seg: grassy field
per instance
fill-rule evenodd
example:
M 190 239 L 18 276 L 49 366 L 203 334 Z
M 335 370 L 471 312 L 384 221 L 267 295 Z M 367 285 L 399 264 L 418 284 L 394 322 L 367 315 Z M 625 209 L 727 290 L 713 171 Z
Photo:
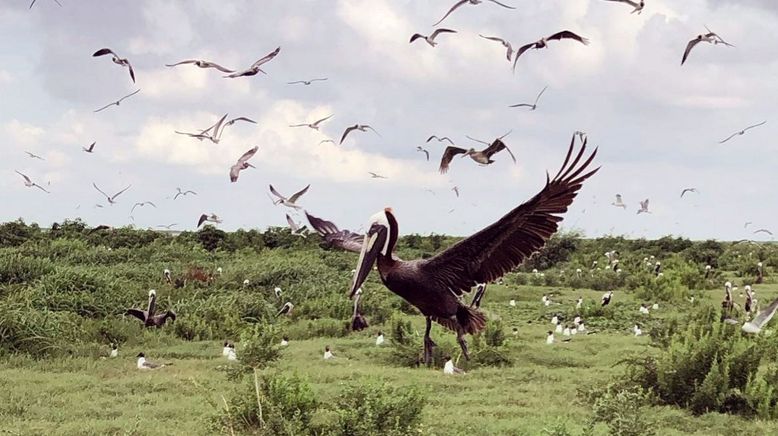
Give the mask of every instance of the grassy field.
M 440 435 L 512 435 L 581 434 L 591 414 L 591 407 L 577 395 L 578 389 L 607 383 L 624 370 L 617 363 L 627 355 L 657 352 L 647 336 L 635 337 L 627 329 L 573 337 L 572 342 L 545 345 L 545 335 L 552 325 L 546 321 L 554 309 L 571 307 L 580 294 L 590 306 L 597 303 L 602 293 L 530 286 L 515 287 L 490 286 L 483 304 L 490 316 L 502 318 L 508 337 L 508 350 L 515 363 L 512 367 L 469 370 L 464 376 L 444 376 L 440 370 L 400 368 L 389 363 L 390 345 L 375 347 L 373 335 L 380 326 L 339 338 L 318 338 L 292 341 L 273 370 L 303 375 L 323 402 L 334 397 L 346 382 L 380 379 L 394 386 L 413 386 L 421 389 L 428 401 L 423 414 L 422 434 Z M 210 419 L 217 411 L 212 404 L 219 404 L 234 386 L 219 368 L 228 364 L 221 356 L 220 341 L 187 342 L 159 332 L 144 332 L 138 344 L 122 348 L 118 359 L 77 356 L 35 360 L 19 355 L 11 356 L 0 368 L 0 417 L 3 434 L 211 434 Z M 778 434 L 778 422 L 751 420 L 712 412 L 698 417 L 673 407 L 651 407 L 647 412 L 659 435 L 681 435 Z M 172 366 L 149 372 L 135 369 L 135 355 L 143 350 L 151 361 L 173 362 Z M 638 313 L 639 302 L 627 293 L 617 293 L 613 304 L 633 307 L 634 321 L 647 317 Z M 656 319 L 680 313 L 691 308 L 691 303 L 676 308 L 664 303 L 648 317 Z M 723 292 L 716 290 L 699 293 L 695 305 L 717 305 Z M 454 347 L 454 335 L 436 326 L 432 337 L 442 346 Z M 768 301 L 778 295 L 778 285 L 758 286 L 760 300 Z M 543 309 L 539 297 L 552 291 L 559 306 Z M 324 346 L 329 344 L 338 358 L 326 362 L 321 359 Z M 597 424 L 594 434 L 609 434 L 604 424 Z M 423 329 L 421 317 L 410 317 L 419 331 Z M 594 332 L 599 328 L 593 320 L 586 327 Z M 517 299 L 517 307 L 508 306 L 509 299 Z M 551 432 L 564 426 L 569 433 Z M 518 327 L 518 335 L 511 335 L 510 328 Z M 385 298 L 397 298 L 382 290 Z M 467 363 L 460 360 L 459 365 L 467 370 Z

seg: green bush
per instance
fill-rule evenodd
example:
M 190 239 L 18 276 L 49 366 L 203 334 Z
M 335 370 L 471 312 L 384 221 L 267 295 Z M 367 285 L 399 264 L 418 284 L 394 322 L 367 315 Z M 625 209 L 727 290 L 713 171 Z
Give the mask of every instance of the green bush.
M 421 415 L 425 404 L 425 400 L 422 394 L 414 388 L 406 389 L 393 388 L 386 385 L 376 385 L 369 383 L 360 383 L 351 386 L 338 396 L 335 402 L 337 421 L 332 434 L 354 436 L 370 436 L 375 435 L 404 436 L 417 431 L 421 422 Z
M 3 250 L 0 254 L 0 283 L 5 284 L 29 283 L 52 272 L 55 269 L 53 265 L 48 259 L 26 256 L 7 250 Z
M 646 410 L 651 403 L 651 396 L 649 392 L 639 387 L 624 389 L 610 385 L 594 396 L 592 421 L 605 423 L 608 427 L 609 435 L 620 436 L 650 436 L 655 435 L 654 424 Z

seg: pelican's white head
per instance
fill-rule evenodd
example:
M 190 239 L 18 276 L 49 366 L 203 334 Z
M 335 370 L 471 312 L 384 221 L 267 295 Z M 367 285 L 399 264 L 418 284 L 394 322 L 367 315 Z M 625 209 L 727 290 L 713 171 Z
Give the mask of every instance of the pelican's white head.
M 148 295 L 149 297 L 156 296 L 156 291 L 154 289 L 150 289 L 152 290 L 149 290 Z
M 732 283 L 728 281 L 727 281 L 724 286 L 725 286 L 725 289 L 730 290 L 731 290 L 732 287 Z

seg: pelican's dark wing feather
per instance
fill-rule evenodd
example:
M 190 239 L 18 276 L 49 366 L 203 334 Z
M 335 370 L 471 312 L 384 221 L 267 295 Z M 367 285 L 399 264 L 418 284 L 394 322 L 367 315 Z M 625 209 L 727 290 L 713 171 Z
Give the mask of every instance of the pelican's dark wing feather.
M 447 146 L 442 157 L 439 169 L 440 173 L 447 173 L 449 165 L 455 155 L 464 153 L 468 152 L 465 149 L 453 146 Z
M 483 152 L 487 157 L 490 157 L 498 152 L 503 150 L 507 150 L 509 154 L 510 154 L 515 164 L 516 160 L 513 154 L 504 143 L 501 139 L 496 139 L 490 146 L 486 148 Z
M 573 39 L 582 43 L 586 45 L 588 44 L 588 39 L 580 36 L 568 30 L 564 30 L 549 36 L 547 40 Z
M 545 187 L 533 198 L 511 211 L 495 223 L 459 242 L 443 252 L 419 264 L 420 272 L 426 276 L 459 295 L 470 290 L 475 284 L 492 282 L 518 266 L 535 252 L 544 246 L 546 242 L 558 229 L 558 224 L 563 218 L 558 215 L 566 212 L 586 179 L 597 172 L 599 168 L 583 173 L 596 155 L 597 149 L 585 158 L 586 141 L 580 150 L 571 161 L 575 147 L 572 143 L 561 169 L 553 179 L 548 178 Z
M 306 216 L 313 229 L 330 245 L 348 251 L 359 253 L 362 248 L 364 237 L 348 230 L 341 230 L 332 222 L 312 216 L 306 210 Z
M 135 317 L 144 322 L 146 321 L 146 312 L 139 309 L 134 309 L 133 307 L 132 309 L 128 309 L 125 313 L 125 315 L 130 315 Z
M 523 53 L 533 47 L 538 43 L 534 42 L 533 43 L 527 44 L 519 48 L 520 49 L 516 52 L 514 60 L 513 68 L 514 72 L 519 58 Z
M 118 57 L 111 49 L 107 48 L 103 48 L 93 53 L 93 55 L 91 56 L 95 57 L 102 56 L 108 54 L 110 54 Z

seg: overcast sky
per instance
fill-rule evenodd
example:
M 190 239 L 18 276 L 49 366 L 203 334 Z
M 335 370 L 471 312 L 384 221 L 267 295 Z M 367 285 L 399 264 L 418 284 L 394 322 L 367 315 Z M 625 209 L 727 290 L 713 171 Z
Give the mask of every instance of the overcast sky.
M 407 43 L 413 32 L 429 33 L 454 0 L 89 1 L 85 0 L 39 0 L 30 11 L 28 0 L 13 0 L 0 3 L 0 175 L 1 221 L 20 218 L 45 225 L 77 216 L 91 224 L 134 225 L 141 228 L 178 223 L 177 229 L 194 229 L 200 213 L 217 213 L 225 230 L 285 225 L 286 208 L 273 205 L 268 197 L 268 183 L 287 195 L 312 184 L 299 203 L 313 214 L 355 230 L 383 206 L 393 207 L 403 233 L 470 235 L 541 190 L 546 173 L 558 170 L 574 130 L 587 131 L 590 144 L 598 146 L 601 171 L 587 182 L 562 224 L 594 236 L 608 233 L 650 237 L 672 234 L 694 238 L 771 240 L 767 234 L 751 235 L 758 227 L 778 231 L 776 114 L 778 99 L 778 2 L 767 0 L 649 0 L 642 14 L 630 14 L 630 6 L 599 0 L 504 0 L 517 8 L 509 11 L 490 2 L 458 9 L 441 24 L 459 33 L 441 35 L 434 49 L 422 41 Z M 444 144 L 423 142 L 430 135 L 448 135 L 461 147 L 479 147 L 464 135 L 490 140 L 511 130 L 505 141 L 519 160 L 516 165 L 502 152 L 488 168 L 457 157 L 446 176 L 436 172 Z M 497 35 L 519 46 L 566 28 L 590 39 L 588 47 L 573 41 L 552 41 L 548 49 L 524 53 L 514 75 L 502 47 L 477 35 Z M 167 68 L 164 64 L 192 58 L 208 59 L 234 69 L 245 68 L 280 45 L 280 55 L 263 67 L 267 75 L 225 80 L 218 71 L 186 66 Z M 219 145 L 178 135 L 173 130 L 195 131 L 209 126 L 225 113 L 252 118 L 259 124 L 236 123 L 226 129 Z M 698 44 L 683 67 L 679 63 L 688 40 L 705 31 L 705 24 L 737 48 Z M 134 86 L 125 69 L 91 53 L 107 46 L 132 62 L 138 80 Z M 229 181 L 228 169 L 242 153 L 255 145 L 260 149 L 236 184 Z M 330 137 L 337 142 L 346 126 L 370 123 L 380 134 L 355 132 L 341 145 L 319 142 Z M 111 193 L 132 185 L 111 207 L 92 186 L 92 182 Z M 507 106 L 531 101 L 544 86 L 549 86 L 535 111 Z M 744 127 L 766 120 L 766 124 L 721 145 L 717 142 Z M 319 131 L 287 126 L 330 116 Z M 137 89 L 141 93 L 98 114 L 92 111 Z M 52 192 L 25 187 L 17 169 Z M 638 201 L 649 197 L 652 214 L 636 214 Z M 199 195 L 171 200 L 178 187 L 195 190 Z M 305 86 L 286 82 L 321 77 L 329 80 Z M 153 201 L 158 207 L 137 208 L 130 219 L 130 208 L 139 201 Z M 616 193 L 623 195 L 627 210 L 611 206 Z M 678 198 L 684 187 L 696 187 L 700 193 Z M 430 162 L 415 148 L 421 144 L 431 152 Z M 80 149 L 96 140 L 94 155 Z M 44 161 L 28 158 L 26 150 L 42 156 Z M 371 180 L 370 171 L 389 177 Z

